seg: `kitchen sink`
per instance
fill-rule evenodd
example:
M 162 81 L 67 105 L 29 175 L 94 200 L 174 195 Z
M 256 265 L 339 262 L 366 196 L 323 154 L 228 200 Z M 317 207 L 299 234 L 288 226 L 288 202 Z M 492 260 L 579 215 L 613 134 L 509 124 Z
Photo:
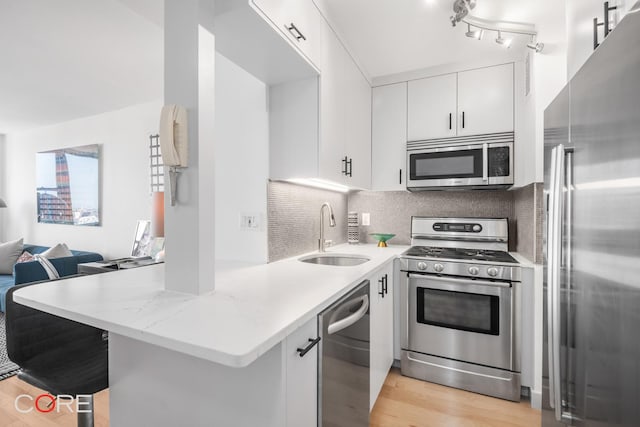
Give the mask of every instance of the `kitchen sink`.
M 301 262 L 324 265 L 339 266 L 354 266 L 362 264 L 370 260 L 370 258 L 361 255 L 343 254 L 314 254 L 299 259 Z

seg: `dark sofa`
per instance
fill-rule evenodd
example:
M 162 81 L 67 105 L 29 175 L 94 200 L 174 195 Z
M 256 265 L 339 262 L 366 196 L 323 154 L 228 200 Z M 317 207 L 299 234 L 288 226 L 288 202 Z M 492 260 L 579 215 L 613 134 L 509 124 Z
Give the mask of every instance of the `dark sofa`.
M 9 289 L 16 285 L 40 281 L 45 281 L 49 279 L 47 273 L 37 260 L 14 265 L 13 275 L 0 275 L 0 311 L 5 312 L 6 308 L 6 294 Z M 72 250 L 73 256 L 69 257 L 55 258 L 49 260 L 55 267 L 61 277 L 73 275 L 77 274 L 77 268 L 78 264 L 103 260 L 103 257 L 98 253 L 82 251 Z M 35 255 L 47 251 L 48 247 L 25 244 L 23 250 Z

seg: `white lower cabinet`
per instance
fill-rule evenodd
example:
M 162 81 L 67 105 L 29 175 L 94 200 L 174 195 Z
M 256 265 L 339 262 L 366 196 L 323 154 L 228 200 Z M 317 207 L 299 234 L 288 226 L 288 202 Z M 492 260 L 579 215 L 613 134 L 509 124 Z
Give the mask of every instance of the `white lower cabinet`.
M 318 375 L 318 344 L 313 345 L 309 351 L 302 355 L 298 349 L 304 349 L 311 345 L 318 337 L 317 318 L 314 317 L 287 337 L 285 342 L 286 402 L 286 426 L 291 427 L 317 427 Z
M 393 261 L 390 261 L 369 277 L 370 283 L 370 410 L 372 409 L 382 388 L 387 375 L 393 363 Z

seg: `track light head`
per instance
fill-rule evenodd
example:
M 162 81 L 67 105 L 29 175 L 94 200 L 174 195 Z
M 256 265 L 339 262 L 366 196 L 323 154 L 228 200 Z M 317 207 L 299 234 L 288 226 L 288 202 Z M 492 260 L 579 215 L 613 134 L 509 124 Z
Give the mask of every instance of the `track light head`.
M 484 30 L 482 29 L 476 29 L 472 31 L 471 28 L 470 24 L 466 24 L 468 25 L 468 29 L 466 33 L 465 32 L 466 37 L 473 38 L 480 40 L 481 40 L 484 34 Z
M 510 48 L 511 42 L 512 44 L 512 39 L 510 38 L 503 38 L 501 33 L 502 32 L 498 31 L 498 37 L 495 39 L 496 43 L 506 48 Z
M 531 42 L 526 45 L 528 48 L 533 50 L 537 53 L 541 53 L 544 48 L 544 43 L 537 43 Z

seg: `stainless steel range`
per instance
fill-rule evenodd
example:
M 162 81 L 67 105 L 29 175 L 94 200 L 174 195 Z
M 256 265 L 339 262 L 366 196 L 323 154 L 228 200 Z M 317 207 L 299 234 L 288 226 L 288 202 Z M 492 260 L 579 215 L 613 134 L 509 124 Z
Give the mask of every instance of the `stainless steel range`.
M 404 253 L 400 261 L 401 322 L 401 370 L 403 375 L 514 401 L 520 400 L 520 268 L 517 262 L 508 252 L 508 224 L 506 219 L 450 218 L 412 217 L 412 247 Z

